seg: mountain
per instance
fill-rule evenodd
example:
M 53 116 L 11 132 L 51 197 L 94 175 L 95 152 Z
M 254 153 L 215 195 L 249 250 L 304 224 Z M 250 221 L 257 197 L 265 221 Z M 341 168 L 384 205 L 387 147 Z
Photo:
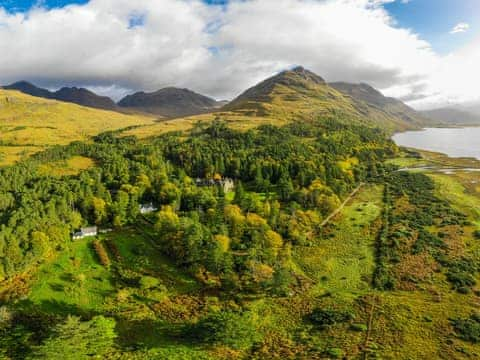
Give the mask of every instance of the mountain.
M 84 88 L 70 87 L 64 87 L 54 93 L 53 94 L 53 98 L 57 100 L 74 103 L 84 106 L 108 110 L 115 110 L 116 106 L 114 101 L 108 97 L 104 96 L 100 96 Z
M 462 106 L 462 110 L 464 110 L 479 117 L 480 119 L 480 103 L 478 102 L 474 102 Z
M 230 103 L 227 107 L 231 109 L 237 109 L 247 106 L 251 102 L 271 102 L 277 87 L 282 87 L 295 88 L 299 90 L 304 89 L 313 88 L 317 86 L 325 85 L 326 83 L 321 77 L 301 67 L 298 67 L 290 71 L 285 71 L 280 73 L 261 82 L 255 86 L 250 88 L 243 93 Z
M 172 87 L 167 87 L 152 93 L 138 92 L 132 95 L 129 95 L 119 101 L 118 106 L 126 108 L 132 108 L 146 112 L 167 117 L 179 117 L 199 114 L 209 112 L 220 107 L 222 103 L 219 103 L 215 100 L 187 89 L 183 89 Z
M 369 85 L 364 83 L 356 84 L 341 82 L 336 82 L 334 83 L 330 83 L 329 85 L 349 97 L 360 107 L 363 103 L 375 108 L 395 118 L 399 118 L 408 123 L 415 124 L 422 124 L 430 121 L 422 114 L 397 99 L 385 96 L 379 91 Z
M 26 81 L 21 81 L 3 87 L 3 89 L 10 90 L 16 90 L 29 95 L 49 99 L 53 99 L 66 102 L 74 103 L 79 105 L 108 110 L 115 110 L 116 104 L 108 97 L 98 95 L 87 89 L 74 87 L 64 87 L 56 92 L 52 92 L 46 89 L 40 88 Z
M 53 93 L 46 89 L 40 88 L 26 81 L 21 81 L 5 86 L 3 86 L 3 89 L 10 90 L 16 90 L 29 95 L 39 97 L 50 99 L 53 98 Z
M 221 109 L 251 116 L 280 118 L 289 120 L 306 119 L 316 116 L 330 117 L 350 122 L 354 121 L 375 126 L 379 126 L 390 132 L 401 130 L 419 128 L 430 121 L 398 100 L 385 97 L 378 91 L 366 85 L 357 85 L 342 83 L 327 84 L 324 79 L 312 72 L 302 67 L 297 67 L 291 70 L 284 71 L 261 82 L 243 93 Z
M 476 114 L 470 111 L 461 109 L 453 108 L 441 108 L 437 109 L 422 111 L 422 113 L 425 117 L 452 125 L 480 125 L 480 114 Z

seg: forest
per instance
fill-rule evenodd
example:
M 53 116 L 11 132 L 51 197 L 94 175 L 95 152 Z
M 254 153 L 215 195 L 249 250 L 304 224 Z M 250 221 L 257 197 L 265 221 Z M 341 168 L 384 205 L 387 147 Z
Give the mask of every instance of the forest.
M 110 228 L 138 222 L 140 204 L 153 202 L 162 208 L 154 222 L 166 252 L 187 267 L 201 265 L 218 274 L 225 274 L 228 258 L 217 259 L 218 264 L 211 263 L 217 250 L 226 249 L 226 253 L 245 250 L 256 252 L 259 260 L 274 265 L 276 256 L 269 248 L 283 249 L 283 237 L 292 245 L 309 241 L 305 234 L 315 234 L 315 226 L 338 205 L 340 200 L 358 183 L 382 170 L 381 159 L 394 152 L 394 145 L 384 139 L 379 131 L 368 129 L 346 129 L 327 124 L 321 126 L 293 125 L 283 128 L 263 126 L 246 134 L 229 129 L 220 120 L 205 128 L 198 126 L 186 140 L 181 133 L 166 134 L 149 143 L 139 142 L 132 138 L 119 138 L 110 133 L 101 134 L 91 143 L 74 142 L 70 145 L 51 148 L 18 165 L 1 169 L 0 215 L 2 220 L 0 249 L 3 255 L 0 276 L 3 280 L 23 272 L 63 246 L 74 230 L 89 224 Z M 67 159 L 73 156 L 82 156 L 94 159 L 96 166 L 76 176 L 60 178 L 39 173 L 40 164 Z M 229 202 L 221 187 L 197 187 L 194 178 L 212 179 L 216 176 L 232 178 L 236 183 L 235 197 Z M 300 216 L 305 217 L 306 223 L 294 221 Z M 208 249 L 212 250 L 210 254 L 202 254 Z M 309 140 L 299 140 L 300 136 Z

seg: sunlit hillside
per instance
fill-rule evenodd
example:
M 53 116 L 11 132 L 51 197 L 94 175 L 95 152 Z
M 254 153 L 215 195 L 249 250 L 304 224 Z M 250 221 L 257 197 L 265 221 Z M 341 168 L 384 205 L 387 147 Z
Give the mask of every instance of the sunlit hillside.
M 389 132 L 417 128 L 424 124 L 425 118 L 411 116 L 407 121 L 401 114 L 396 114 L 367 101 L 355 101 L 348 93 L 344 93 L 327 84 L 321 77 L 301 67 L 280 73 L 264 81 L 249 89 L 228 105 L 226 109 L 247 115 L 272 117 L 286 119 L 292 121 L 299 119 L 332 118 L 342 121 L 362 123 L 366 125 L 381 127 Z
M 197 123 L 208 124 L 216 119 L 220 119 L 226 122 L 230 128 L 237 130 L 248 130 L 261 125 L 269 124 L 279 126 L 289 123 L 289 120 L 279 117 L 257 116 L 239 115 L 238 113 L 227 111 L 223 111 L 221 112 L 209 113 L 187 117 L 155 122 L 155 123 L 127 130 L 122 132 L 122 136 L 126 136 L 133 135 L 141 139 L 144 138 L 160 135 L 164 133 L 175 131 L 190 131 Z
M 69 103 L 55 101 L 31 96 L 15 91 L 0 89 L 0 142 L 4 145 L 39 146 L 62 144 L 67 144 L 76 140 L 85 140 L 92 136 L 104 131 L 154 123 L 155 118 L 141 115 L 128 115 L 114 112 L 88 108 Z M 14 152 L 10 151 L 10 155 Z
M 315 120 L 319 118 L 324 119 L 332 119 L 346 123 L 354 123 L 383 128 L 388 133 L 410 129 L 416 129 L 425 124 L 426 119 L 409 113 L 408 117 L 400 111 L 393 112 L 366 101 L 354 100 L 349 94 L 340 92 L 325 82 L 317 75 L 300 67 L 293 70 L 283 72 L 264 81 L 246 91 L 219 112 L 212 113 L 159 122 L 155 124 L 126 131 L 123 135 L 135 135 L 141 138 L 158 135 L 170 131 L 183 131 L 191 129 L 196 122 L 210 122 L 217 117 L 227 122 L 232 129 L 245 130 L 264 124 L 284 125 L 290 122 Z

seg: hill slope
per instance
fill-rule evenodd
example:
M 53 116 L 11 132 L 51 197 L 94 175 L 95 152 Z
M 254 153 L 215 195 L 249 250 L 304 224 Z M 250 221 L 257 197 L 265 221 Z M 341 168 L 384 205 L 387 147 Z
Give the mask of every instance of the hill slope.
M 408 123 L 415 124 L 421 124 L 428 123 L 429 119 L 397 99 L 385 96 L 379 91 L 367 84 L 354 84 L 342 82 L 329 83 L 329 86 L 348 96 L 360 107 L 365 104 L 395 118 L 399 118 Z M 436 119 L 430 119 L 436 122 Z
M 120 113 L 83 107 L 78 105 L 26 95 L 18 91 L 0 89 L 0 142 L 9 145 L 47 145 L 65 144 L 77 140 L 84 140 L 103 131 L 119 129 L 131 126 L 149 124 L 153 122 L 153 117 L 126 115 Z
M 386 98 L 378 92 L 373 97 L 375 101 L 370 103 L 370 99 L 360 99 L 351 95 L 344 89 L 340 91 L 327 83 L 319 76 L 301 67 L 282 72 L 264 81 L 249 89 L 223 108 L 223 109 L 252 116 L 264 116 L 286 118 L 291 120 L 312 118 L 316 116 L 331 117 L 378 126 L 390 131 L 418 128 L 428 121 L 419 116 L 411 109 L 399 101 Z M 385 101 L 385 105 L 379 107 L 378 103 L 380 98 Z
M 56 92 L 52 92 L 46 89 L 40 88 L 26 81 L 21 81 L 2 87 L 7 90 L 16 90 L 29 95 L 49 99 L 53 99 L 66 102 L 74 103 L 79 105 L 108 110 L 114 110 L 116 106 L 115 102 L 108 97 L 104 96 L 100 96 L 89 90 L 84 88 L 71 87 L 64 87 Z
M 138 92 L 132 95 L 129 95 L 119 101 L 118 106 L 126 108 L 132 108 L 146 112 L 167 117 L 178 117 L 205 113 L 211 111 L 220 106 L 215 100 L 187 89 L 181 89 L 172 87 L 164 88 L 152 93 Z

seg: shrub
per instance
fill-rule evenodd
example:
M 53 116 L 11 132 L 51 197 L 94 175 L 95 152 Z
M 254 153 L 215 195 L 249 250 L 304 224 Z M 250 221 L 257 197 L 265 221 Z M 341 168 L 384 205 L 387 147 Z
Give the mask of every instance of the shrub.
M 88 321 L 82 321 L 77 317 L 73 317 L 69 316 L 65 321 L 55 326 L 50 337 L 44 340 L 41 345 L 35 346 L 32 358 L 37 359 L 77 359 L 106 358 L 103 356 L 110 353 L 114 345 L 114 341 L 117 336 L 115 332 L 115 320 L 101 316 L 97 316 Z
M 464 340 L 471 342 L 476 343 L 480 342 L 480 314 L 472 314 L 469 318 L 465 319 L 456 319 L 451 321 L 459 337 Z
M 111 263 L 107 253 L 103 245 L 100 241 L 96 240 L 93 243 L 93 247 L 96 253 L 101 264 L 106 267 L 109 267 Z
M 336 309 L 327 309 L 315 308 L 310 315 L 310 320 L 317 325 L 323 326 L 334 325 L 334 324 L 347 322 L 355 318 L 351 312 L 335 310 Z
M 473 233 L 474 238 L 476 239 L 480 239 L 480 228 L 479 230 L 475 230 Z
M 160 281 L 156 278 L 149 276 L 142 276 L 139 281 L 139 285 L 142 290 L 145 290 L 157 287 L 160 283 Z
M 418 232 L 418 237 L 413 247 L 413 252 L 414 254 L 418 254 L 424 251 L 429 248 L 433 248 L 436 247 L 440 248 L 445 246 L 445 244 L 441 239 L 441 238 L 434 235 L 422 229 Z
M 355 323 L 350 326 L 350 329 L 355 331 L 362 332 L 367 331 L 368 329 L 367 325 L 359 323 Z
M 12 313 L 7 307 L 8 306 L 0 306 L 0 329 L 9 325 L 13 318 L 13 314 Z
M 189 330 L 191 336 L 203 342 L 215 344 L 219 344 L 228 346 L 234 349 L 246 349 L 252 347 L 254 343 L 261 341 L 261 336 L 256 327 L 252 314 L 248 312 L 242 313 L 230 311 L 225 311 L 214 313 L 202 319 Z
M 474 261 L 473 260 L 464 258 L 448 264 L 447 263 L 448 269 L 446 276 L 448 281 L 452 284 L 455 289 L 465 293 L 465 288 L 469 288 L 475 285 L 476 281 L 473 275 L 477 273 L 478 269 Z
M 337 359 L 335 358 L 340 358 L 342 357 L 344 353 L 342 349 L 338 348 L 331 348 L 326 351 L 326 355 L 327 355 L 332 358 Z
M 105 243 L 108 249 L 115 259 L 117 261 L 121 261 L 122 257 L 121 258 L 121 254 L 116 244 L 111 240 L 106 240 Z

